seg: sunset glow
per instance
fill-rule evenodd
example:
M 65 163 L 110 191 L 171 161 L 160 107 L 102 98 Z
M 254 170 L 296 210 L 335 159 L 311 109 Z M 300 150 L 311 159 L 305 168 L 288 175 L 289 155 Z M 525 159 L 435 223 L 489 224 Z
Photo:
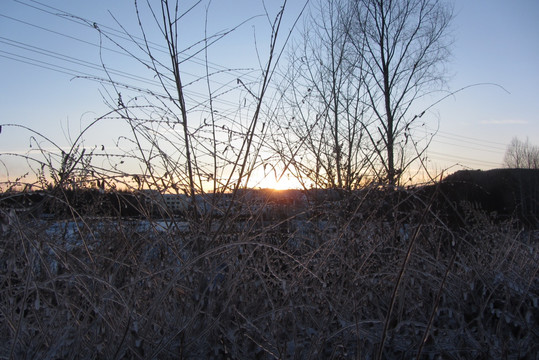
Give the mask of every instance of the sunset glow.
M 300 181 L 292 176 L 284 176 L 278 179 L 273 175 L 268 175 L 263 179 L 256 184 L 256 188 L 265 188 L 277 190 L 298 189 L 302 189 L 303 187 Z

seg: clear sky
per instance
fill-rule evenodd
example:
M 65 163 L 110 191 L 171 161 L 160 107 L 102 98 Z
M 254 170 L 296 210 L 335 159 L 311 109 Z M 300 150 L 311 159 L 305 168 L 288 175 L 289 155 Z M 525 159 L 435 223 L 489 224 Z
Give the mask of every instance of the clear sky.
M 457 163 L 474 168 L 489 168 L 498 166 L 502 162 L 505 147 L 515 135 L 523 140 L 528 137 L 531 143 L 539 144 L 539 93 L 537 85 L 539 80 L 539 28 L 539 2 L 534 0 L 524 0 L 508 1 L 500 0 L 478 1 L 460 0 L 455 2 L 455 10 L 453 56 L 447 67 L 451 75 L 449 86 L 449 90 L 456 90 L 475 83 L 493 83 L 503 87 L 504 91 L 496 86 L 478 86 L 464 91 L 440 104 L 437 110 L 440 118 L 440 130 L 431 152 L 433 160 L 444 160 L 445 164 Z
M 506 146 L 515 135 L 539 145 L 539 0 L 454 0 L 455 18 L 452 26 L 454 39 L 451 58 L 447 65 L 449 80 L 447 87 L 450 91 L 477 84 L 448 98 L 429 111 L 428 132 L 440 128 L 429 150 L 430 166 L 436 170 L 467 168 L 487 169 L 501 166 Z M 91 26 L 94 22 L 103 28 L 119 29 L 116 19 L 130 32 L 138 34 L 133 1 L 83 0 L 2 0 L 0 7 L 0 124 L 21 124 L 32 128 L 50 137 L 63 146 L 94 118 L 109 110 L 103 99 L 103 87 L 91 78 L 105 76 L 100 65 L 102 60 L 114 73 L 116 78 L 137 86 L 155 86 L 152 78 L 146 78 L 133 62 L 123 56 L 105 49 L 100 54 L 98 33 Z M 262 59 L 267 49 L 268 20 L 262 16 L 250 20 L 210 50 L 210 60 L 215 70 L 257 67 L 256 46 Z M 209 11 L 210 33 L 225 30 L 263 12 L 262 2 L 258 0 L 214 0 Z M 26 153 L 31 142 L 29 133 L 4 126 L 0 138 L 0 152 Z M 88 134 L 87 145 L 113 144 L 124 130 L 121 125 L 107 123 Z M 181 33 L 189 40 L 198 40 L 204 32 L 204 12 L 200 11 L 186 18 Z M 305 1 L 291 0 L 285 30 L 290 26 Z M 0 175 L 7 170 L 17 173 L 18 164 L 11 159 L 1 157 L 6 166 L 0 166 Z M 187 73 L 185 82 L 190 80 L 189 73 L 201 72 L 201 64 L 187 62 L 184 69 Z M 265 1 L 274 15 L 278 0 Z M 433 101 L 445 95 L 434 94 Z

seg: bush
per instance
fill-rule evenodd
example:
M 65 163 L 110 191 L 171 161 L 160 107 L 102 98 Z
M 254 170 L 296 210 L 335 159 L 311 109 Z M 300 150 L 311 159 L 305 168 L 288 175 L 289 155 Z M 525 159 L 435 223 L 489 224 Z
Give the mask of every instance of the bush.
M 260 222 L 254 213 L 224 227 L 200 224 L 187 230 L 185 224 L 170 220 L 110 218 L 73 218 L 69 220 L 45 220 L 24 215 L 1 237 L 1 356 L 19 358 L 299 358 L 376 358 L 417 357 L 468 359 L 491 358 L 532 358 L 539 350 L 538 340 L 539 298 L 537 232 L 520 232 L 509 224 L 494 224 L 485 217 L 470 229 L 451 230 L 418 212 L 390 221 L 383 217 L 370 215 L 373 205 L 364 201 L 336 215 L 334 209 L 342 203 L 329 201 L 287 219 L 286 231 L 277 224 L 279 220 Z M 378 351 L 383 340 L 383 353 Z

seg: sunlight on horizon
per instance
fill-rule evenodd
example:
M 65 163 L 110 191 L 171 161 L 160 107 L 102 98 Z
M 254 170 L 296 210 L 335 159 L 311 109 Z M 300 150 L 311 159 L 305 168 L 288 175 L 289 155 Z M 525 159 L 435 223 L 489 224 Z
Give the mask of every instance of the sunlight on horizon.
M 254 184 L 256 188 L 262 188 L 278 190 L 299 189 L 303 189 L 301 182 L 292 176 L 282 176 L 279 180 L 273 175 L 268 175 L 258 182 Z

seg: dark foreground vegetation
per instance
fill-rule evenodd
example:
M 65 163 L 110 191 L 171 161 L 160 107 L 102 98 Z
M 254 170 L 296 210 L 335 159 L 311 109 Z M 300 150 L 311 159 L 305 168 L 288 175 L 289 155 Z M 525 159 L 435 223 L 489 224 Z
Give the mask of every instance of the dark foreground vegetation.
M 5 358 L 123 358 L 308 359 L 437 358 L 450 359 L 535 359 L 539 350 L 539 259 L 537 223 L 537 185 L 537 173 L 503 170 L 486 173 L 460 172 L 433 186 L 404 190 L 385 190 L 375 187 L 349 193 L 330 191 L 304 193 L 303 202 L 263 200 L 244 197 L 242 206 L 235 206 L 228 217 L 209 216 L 156 218 L 152 212 L 139 211 L 136 217 L 100 216 L 104 212 L 88 203 L 84 212 L 62 199 L 68 210 L 60 219 L 40 216 L 36 211 L 7 212 L 7 205 L 13 208 L 14 194 L 2 194 L 3 220 L 0 251 L 0 357 Z M 494 210 L 491 199 L 506 199 Z M 115 198 L 132 199 L 123 193 Z M 481 183 L 486 174 L 491 181 Z

